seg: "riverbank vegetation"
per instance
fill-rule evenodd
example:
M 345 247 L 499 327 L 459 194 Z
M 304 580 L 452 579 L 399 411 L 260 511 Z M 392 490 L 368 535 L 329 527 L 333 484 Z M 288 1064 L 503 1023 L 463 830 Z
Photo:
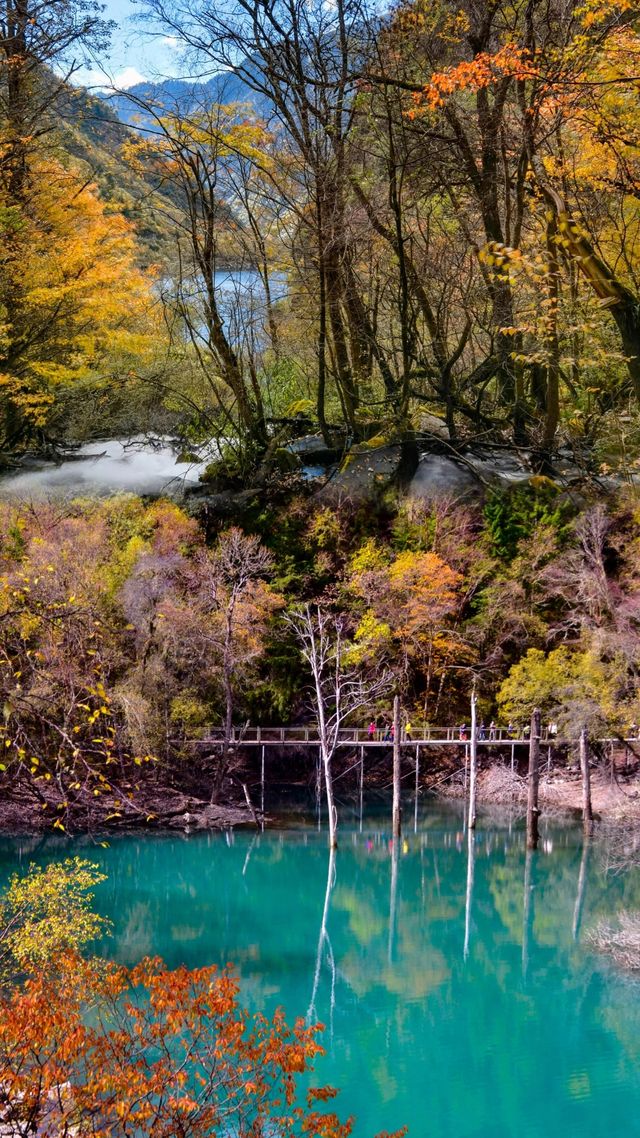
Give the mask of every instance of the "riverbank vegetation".
M 573 506 L 544 481 L 538 486 L 505 494 L 482 507 L 441 500 L 389 500 L 377 511 L 325 507 L 303 493 L 274 510 L 259 506 L 238 526 L 208 534 L 177 505 L 162 500 L 149 505 L 133 497 L 62 504 L 3 505 L 0 514 L 0 588 L 3 799 L 21 802 L 21 815 L 58 828 L 156 821 L 178 793 L 216 802 L 244 801 L 243 777 L 232 739 L 243 723 L 318 722 L 320 713 L 358 726 L 390 711 L 392 693 L 398 689 L 417 738 L 436 724 L 466 721 L 475 676 L 480 720 L 525 725 L 534 706 L 569 739 L 586 727 L 592 736 L 624 737 L 639 719 L 637 662 L 640 612 L 638 570 L 639 504 L 633 489 L 604 504 Z M 213 724 L 222 740 L 205 758 L 192 747 Z M 333 660 L 332 679 L 318 706 L 312 677 Z M 530 495 L 531 529 L 523 528 L 523 495 Z
M 221 13 L 207 4 L 143 4 L 149 30 L 171 35 L 195 74 L 231 73 L 247 98 L 224 104 L 202 82 L 180 101 L 152 86 L 128 96 L 138 116 L 116 130 L 118 157 L 169 227 L 172 251 L 151 267 L 132 210 L 107 197 L 105 177 L 91 179 L 58 120 L 80 124 L 86 102 L 70 96 L 69 80 L 82 51 L 103 51 L 109 32 L 98 5 L 65 3 L 7 10 L 0 63 L 0 448 L 7 460 L 126 420 L 144 430 L 164 424 L 211 462 L 198 521 L 174 504 L 135 500 L 1 507 L 1 779 L 32 816 L 59 827 L 158 819 L 169 797 L 172 815 L 190 815 L 190 801 L 221 806 L 236 792 L 253 809 L 232 744 L 233 728 L 249 721 L 347 723 L 357 715 L 388 715 L 391 692 L 400 691 L 408 716 L 421 726 L 466 718 L 474 682 L 482 718 L 524 723 L 535 705 L 567 735 L 622 735 L 638 718 L 638 505 L 634 479 L 638 435 L 637 208 L 634 86 L 640 42 L 633 12 L 606 3 L 516 12 L 504 5 L 427 10 L 413 1 L 371 11 L 359 0 L 266 8 L 252 1 Z M 416 470 L 419 444 L 450 453 L 487 444 L 518 455 L 520 488 L 496 489 L 490 473 L 473 501 L 390 491 Z M 360 469 L 366 487 L 335 481 L 324 497 L 303 482 L 291 440 L 309 431 L 343 477 Z M 223 730 L 217 753 L 199 759 L 192 745 L 210 723 Z M 250 269 L 256 290 L 222 288 L 220 268 Z M 372 464 L 391 442 L 398 464 L 389 479 Z

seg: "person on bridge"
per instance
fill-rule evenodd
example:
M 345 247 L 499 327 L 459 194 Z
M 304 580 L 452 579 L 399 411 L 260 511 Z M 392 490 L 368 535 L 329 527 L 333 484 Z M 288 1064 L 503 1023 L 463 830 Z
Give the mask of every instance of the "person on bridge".
M 370 742 L 374 741 L 376 737 L 377 726 L 376 725 L 376 721 L 372 720 L 369 724 L 368 729 L 368 738 Z
M 412 727 L 410 721 L 406 721 L 405 728 L 404 730 L 405 734 L 405 739 L 408 743 L 411 741 Z

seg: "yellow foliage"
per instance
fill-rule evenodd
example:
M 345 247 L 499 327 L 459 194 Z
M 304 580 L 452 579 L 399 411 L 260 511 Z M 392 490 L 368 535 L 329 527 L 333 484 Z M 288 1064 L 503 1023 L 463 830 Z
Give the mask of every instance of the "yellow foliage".
M 0 901 L 0 961 L 6 970 L 33 971 L 50 963 L 67 950 L 79 950 L 108 931 L 109 922 L 91 911 L 90 904 L 93 899 L 93 887 L 105 879 L 94 864 L 76 857 L 43 868 L 33 864 L 25 876 L 14 875 Z
M 22 208 L 0 198 L 0 386 L 3 390 L 4 432 L 6 438 L 22 423 L 24 434 L 47 423 L 55 402 L 67 388 L 87 380 L 102 381 L 114 378 L 108 374 L 109 358 L 137 360 L 151 349 L 152 281 L 134 265 L 135 242 L 133 229 L 121 215 L 107 211 L 93 186 L 83 184 L 76 172 L 52 157 L 33 160 L 28 200 Z

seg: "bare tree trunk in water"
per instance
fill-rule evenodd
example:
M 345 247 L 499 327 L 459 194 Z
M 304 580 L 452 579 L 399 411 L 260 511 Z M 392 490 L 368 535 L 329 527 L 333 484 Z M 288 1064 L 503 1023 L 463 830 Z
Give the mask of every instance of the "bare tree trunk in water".
M 400 708 L 399 697 L 397 694 L 394 698 L 393 717 L 394 732 L 393 747 L 393 797 L 392 820 L 392 831 L 394 843 L 400 838 L 401 830 L 401 762 L 400 739 Z
M 589 761 L 589 747 L 587 731 L 586 727 L 583 727 L 580 734 L 580 763 L 582 778 L 583 800 L 583 825 L 585 833 L 590 835 L 593 829 L 593 816 L 591 796 L 590 774 Z
M 538 804 L 540 741 L 541 714 L 539 709 L 535 709 L 531 717 L 529 749 L 528 793 L 527 812 L 527 849 L 532 850 L 537 849 L 539 837 L 538 830 L 539 809 Z

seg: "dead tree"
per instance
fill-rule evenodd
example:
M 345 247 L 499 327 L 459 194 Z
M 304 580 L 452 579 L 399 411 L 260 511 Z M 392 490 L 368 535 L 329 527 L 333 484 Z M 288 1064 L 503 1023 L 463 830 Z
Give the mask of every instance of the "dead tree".
M 582 779 L 583 801 L 583 826 L 586 835 L 590 834 L 593 828 L 593 815 L 591 795 L 589 758 L 589 747 L 587 729 L 583 727 L 580 733 L 580 763 Z
M 368 680 L 349 662 L 348 647 L 344 620 L 321 606 L 313 607 L 307 605 L 301 610 L 287 615 L 285 619 L 294 632 L 312 677 L 311 700 L 316 719 L 325 781 L 329 828 L 329 844 L 332 849 L 337 847 L 338 820 L 334 797 L 332 767 L 333 759 L 340 740 L 340 731 L 347 721 L 361 709 L 369 706 L 388 688 L 390 680 L 387 672 Z

